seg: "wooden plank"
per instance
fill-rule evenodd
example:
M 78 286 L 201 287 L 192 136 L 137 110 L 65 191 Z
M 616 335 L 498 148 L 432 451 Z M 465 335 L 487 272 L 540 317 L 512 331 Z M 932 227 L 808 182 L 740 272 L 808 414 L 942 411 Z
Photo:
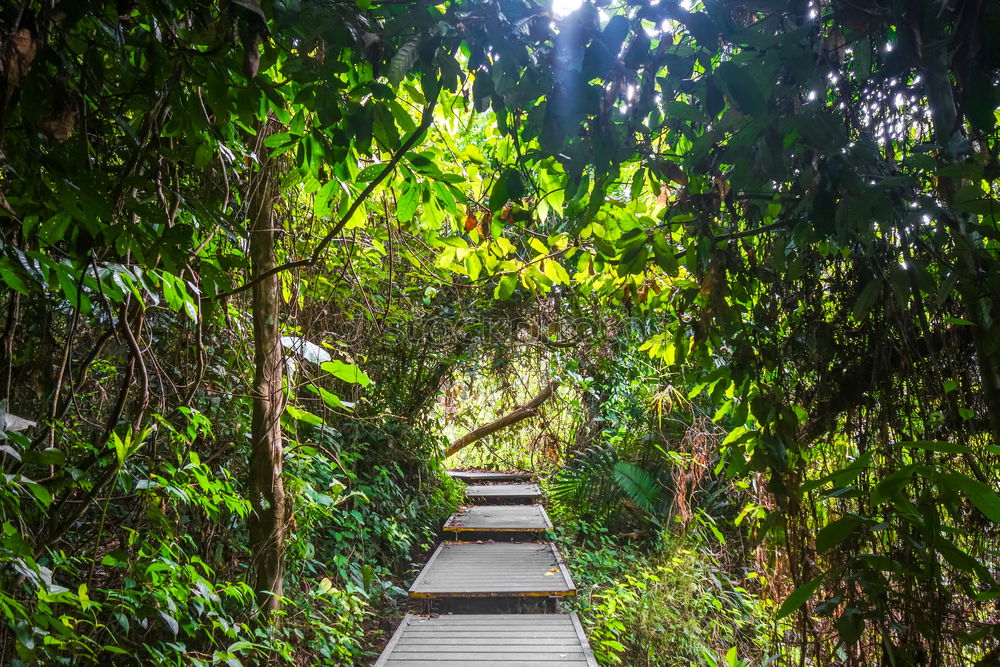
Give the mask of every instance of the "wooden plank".
M 509 499 L 519 498 L 530 499 L 535 499 L 540 498 L 542 494 L 539 485 L 532 483 L 526 484 L 475 485 L 469 485 L 466 489 L 466 496 L 470 498 L 486 498 Z
M 408 645 L 415 646 L 433 645 L 445 647 L 443 651 L 455 650 L 482 645 L 502 645 L 506 640 L 506 635 L 498 633 L 487 634 L 443 635 L 421 633 L 421 636 L 408 639 Z M 578 639 L 575 634 L 564 636 L 547 633 L 543 635 L 525 633 L 523 636 L 519 635 L 518 647 L 539 646 L 567 646 L 574 643 L 579 650 Z
M 398 660 L 394 659 L 383 664 L 387 667 L 439 667 L 443 666 L 462 667 L 469 667 L 473 665 L 477 667 L 511 667 L 511 665 L 536 665 L 540 667 L 546 667 L 550 665 L 569 665 L 574 667 L 588 663 L 576 661 L 575 655 L 555 660 L 546 659 L 529 661 L 525 660 L 483 660 L 478 658 L 473 661 L 459 658 L 444 660 L 435 657 L 428 660 L 402 659 Z
M 446 473 L 455 478 L 468 483 L 481 482 L 508 482 L 529 481 L 534 478 L 533 473 L 523 472 L 481 471 L 468 471 L 448 470 Z
M 387 660 L 390 658 L 396 647 L 406 633 L 413 615 L 407 614 L 402 620 L 383 651 L 372 667 L 380 667 L 387 664 Z
M 598 667 L 598 662 L 593 652 L 581 623 L 576 613 L 570 614 L 575 631 L 583 649 L 585 658 L 591 667 Z
M 421 598 L 446 597 L 534 597 L 575 595 L 575 587 L 567 569 L 554 545 L 546 543 L 442 543 L 436 550 L 409 590 L 410 597 Z
M 481 653 L 465 656 L 456 655 L 446 658 L 437 656 L 432 653 L 425 653 L 418 656 L 395 658 L 384 663 L 385 667 L 440 667 L 444 666 L 461 667 L 490 667 L 533 666 L 546 667 L 550 665 L 569 665 L 573 667 L 583 667 L 587 665 L 582 654 L 569 654 L 564 656 L 559 654 L 550 658 L 545 655 L 513 655 L 498 659 L 484 660 Z M 487 652 L 486 654 L 495 657 Z
M 438 544 L 438 546 L 411 586 L 410 590 L 411 596 L 413 590 L 421 585 L 424 579 L 430 571 L 431 567 L 436 561 L 438 557 L 445 547 L 445 543 Z
M 578 633 L 579 622 L 575 614 L 526 614 L 458 615 L 429 618 L 410 614 L 405 617 L 385 649 L 373 667 L 422 667 L 436 665 L 491 667 L 510 667 L 515 665 L 598 667 L 585 636 Z
M 464 508 L 452 515 L 442 528 L 447 532 L 452 532 L 457 535 L 464 532 L 539 532 L 553 529 L 552 525 L 542 505 L 485 505 Z

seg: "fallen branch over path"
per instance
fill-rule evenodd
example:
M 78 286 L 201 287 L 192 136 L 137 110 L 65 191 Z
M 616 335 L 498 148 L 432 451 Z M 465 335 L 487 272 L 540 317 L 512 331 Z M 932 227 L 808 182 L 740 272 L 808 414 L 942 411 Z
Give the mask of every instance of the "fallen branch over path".
M 453 441 L 445 450 L 444 457 L 447 458 L 455 454 L 467 446 L 489 435 L 537 414 L 539 407 L 552 396 L 558 385 L 557 381 L 551 381 L 540 393 L 524 405 L 515 407 L 510 413 L 490 423 L 477 428 L 465 435 Z

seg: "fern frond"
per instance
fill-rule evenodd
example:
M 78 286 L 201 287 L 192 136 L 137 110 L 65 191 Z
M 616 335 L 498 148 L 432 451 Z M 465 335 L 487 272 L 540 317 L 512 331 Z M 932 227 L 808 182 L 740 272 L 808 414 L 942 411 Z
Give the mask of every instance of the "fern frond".
M 625 461 L 618 461 L 615 465 L 613 471 L 614 478 L 625 494 L 640 510 L 652 515 L 656 514 L 660 505 L 661 489 L 655 478 L 646 471 L 632 463 Z
M 606 515 L 619 500 L 620 494 L 613 478 L 613 468 L 619 460 L 618 454 L 613 445 L 607 444 L 602 446 L 598 445 L 576 453 L 568 464 L 561 469 L 550 484 L 550 495 L 555 499 L 565 504 L 574 506 L 581 514 L 590 513 L 601 516 Z

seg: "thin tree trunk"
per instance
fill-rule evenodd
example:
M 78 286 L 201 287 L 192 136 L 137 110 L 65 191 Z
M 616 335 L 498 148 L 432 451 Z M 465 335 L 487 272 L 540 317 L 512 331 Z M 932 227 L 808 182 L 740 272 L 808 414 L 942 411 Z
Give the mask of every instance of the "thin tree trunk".
M 460 451 L 465 447 L 489 435 L 537 414 L 539 407 L 552 396 L 559 383 L 552 380 L 541 392 L 530 401 L 522 406 L 518 406 L 510 413 L 490 423 L 477 428 L 464 436 L 453 441 L 445 451 L 444 457 L 447 458 Z
M 249 532 L 254 584 L 260 611 L 267 616 L 278 610 L 283 592 L 283 563 L 286 523 L 286 501 L 283 483 L 283 450 L 280 420 L 282 408 L 282 377 L 283 361 L 279 330 L 279 275 L 273 274 L 256 281 L 252 291 L 255 362 L 251 437 L 252 445 L 249 474 L 249 493 L 252 509 L 249 521 Z M 255 178 L 250 179 L 250 250 L 252 280 L 276 266 L 274 205 L 277 198 L 273 160 L 264 160 Z M 263 141 L 272 131 L 273 120 L 263 124 L 258 137 L 259 155 L 264 153 Z
M 1000 433 L 1000 357 L 996 352 L 997 327 L 989 313 L 997 312 L 997 297 L 987 288 L 984 278 L 988 273 L 982 265 L 981 259 L 984 254 L 973 240 L 969 228 L 973 220 L 971 215 L 952 211 L 953 220 L 948 228 L 955 245 L 955 269 L 958 273 L 957 288 L 969 320 L 973 322 L 972 332 L 982 390 L 993 432 Z M 935 140 L 941 148 L 948 145 L 955 133 L 962 131 L 951 73 L 954 69 L 953 54 L 940 45 L 926 57 L 920 73 L 926 78 L 927 95 L 933 114 Z M 954 204 L 955 195 L 961 184 L 961 180 L 939 175 L 938 182 L 938 194 L 950 209 Z M 951 160 L 941 159 L 942 166 L 947 165 Z

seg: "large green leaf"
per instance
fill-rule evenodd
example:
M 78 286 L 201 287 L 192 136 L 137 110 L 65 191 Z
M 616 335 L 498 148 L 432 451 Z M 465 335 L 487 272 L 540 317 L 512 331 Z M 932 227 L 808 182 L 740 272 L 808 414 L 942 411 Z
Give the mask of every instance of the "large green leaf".
M 766 99 L 753 74 L 746 68 L 728 61 L 723 63 L 716 69 L 716 73 L 723 82 L 732 100 L 740 111 L 751 116 L 760 117 L 766 114 Z
M 939 483 L 961 492 L 986 516 L 995 523 L 1000 524 L 1000 496 L 988 485 L 959 472 L 941 474 L 938 478 Z
M 420 37 L 414 37 L 400 47 L 394 55 L 390 62 L 387 74 L 388 79 L 391 85 L 398 86 L 413 67 L 419 57 L 419 49 L 422 41 Z
M 864 521 L 861 517 L 850 515 L 836 520 L 826 525 L 817 533 L 816 542 L 816 548 L 819 553 L 825 552 L 840 544 L 856 533 L 859 526 L 863 525 Z
M 881 278 L 875 278 L 867 283 L 861 292 L 855 304 L 852 312 L 855 318 L 860 321 L 866 317 L 872 309 L 882 289 L 883 281 Z
M 820 575 L 801 585 L 792 592 L 779 608 L 777 613 L 776 618 L 780 619 L 793 613 L 801 608 L 815 592 L 823 582 L 825 575 Z
M 945 441 L 937 441 L 921 440 L 919 441 L 910 441 L 898 443 L 904 447 L 926 451 L 948 453 L 972 453 L 972 449 L 969 446 Z
M 362 385 L 366 387 L 371 383 L 371 379 L 355 365 L 345 363 L 339 360 L 332 360 L 321 364 L 321 369 L 330 373 L 335 377 L 345 382 Z
M 421 199 L 422 189 L 415 181 L 407 181 L 402 193 L 397 202 L 396 211 L 396 217 L 402 222 L 407 222 L 413 219 Z
M 287 414 L 294 419 L 310 425 L 319 425 L 323 423 L 323 419 L 307 410 L 299 408 L 293 405 L 288 404 L 285 409 Z
M 520 199 L 524 193 L 524 184 L 520 172 L 516 169 L 506 169 L 498 179 L 491 191 L 488 204 L 491 211 L 499 211 L 508 202 Z

